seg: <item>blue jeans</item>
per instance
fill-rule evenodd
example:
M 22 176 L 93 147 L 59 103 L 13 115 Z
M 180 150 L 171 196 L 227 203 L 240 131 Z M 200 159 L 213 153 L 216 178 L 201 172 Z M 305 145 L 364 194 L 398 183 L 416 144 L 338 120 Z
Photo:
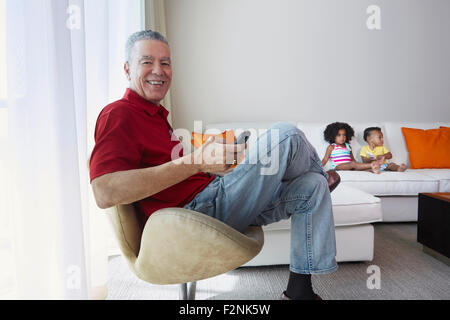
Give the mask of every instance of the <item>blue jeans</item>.
M 330 194 L 327 181 L 327 175 L 315 150 L 301 130 L 291 124 L 278 122 L 257 138 L 256 143 L 249 147 L 244 161 L 223 177 L 218 176 L 188 204 L 184 208 L 204 213 L 222 221 L 241 232 L 251 225 L 266 225 L 284 219 L 291 219 L 290 268 L 292 272 L 304 274 L 326 274 L 337 270 L 334 222 Z M 268 167 L 277 168 L 270 171 Z

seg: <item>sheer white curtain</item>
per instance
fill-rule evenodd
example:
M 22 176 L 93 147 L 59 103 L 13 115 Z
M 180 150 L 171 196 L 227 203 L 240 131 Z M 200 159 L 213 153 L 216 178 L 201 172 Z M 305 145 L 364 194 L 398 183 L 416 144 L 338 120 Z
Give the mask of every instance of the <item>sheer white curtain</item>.
M 106 104 L 121 97 L 126 87 L 126 80 L 122 71 L 125 41 L 128 35 L 135 31 L 143 29 L 143 0 L 6 0 L 7 37 L 8 131 L 7 169 L 5 181 L 0 182 L 6 185 L 8 217 L 11 223 L 11 279 L 8 283 L 15 293 L 12 297 L 23 299 L 76 299 L 99 298 L 105 295 L 107 279 L 107 244 L 106 231 L 108 227 L 105 214 L 95 206 L 90 188 L 87 166 L 88 155 L 93 146 L 93 131 L 97 115 Z M 0 294 L 7 289 L 0 287 Z

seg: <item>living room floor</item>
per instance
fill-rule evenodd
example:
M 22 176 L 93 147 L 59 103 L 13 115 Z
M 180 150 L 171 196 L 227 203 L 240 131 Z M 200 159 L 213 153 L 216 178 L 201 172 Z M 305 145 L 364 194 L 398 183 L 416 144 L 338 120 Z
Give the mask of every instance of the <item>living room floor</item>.
M 450 299 L 450 266 L 422 252 L 422 245 L 416 242 L 417 223 L 376 223 L 375 228 L 375 249 L 374 260 L 370 262 L 351 262 L 339 263 L 339 269 L 331 274 L 312 277 L 314 289 L 323 299 L 337 300 L 422 299 Z M 197 282 L 196 300 L 214 299 L 227 300 L 276 300 L 286 288 L 289 272 L 288 265 L 253 267 L 239 268 L 225 274 Z M 162 286 L 149 284 L 138 279 L 129 269 L 122 256 L 110 257 L 109 266 L 108 299 L 126 300 L 157 299 L 178 299 L 178 285 L 172 285 Z M 380 288 L 369 289 L 367 284 L 369 277 L 373 276 L 373 271 L 369 266 L 378 266 L 380 271 Z

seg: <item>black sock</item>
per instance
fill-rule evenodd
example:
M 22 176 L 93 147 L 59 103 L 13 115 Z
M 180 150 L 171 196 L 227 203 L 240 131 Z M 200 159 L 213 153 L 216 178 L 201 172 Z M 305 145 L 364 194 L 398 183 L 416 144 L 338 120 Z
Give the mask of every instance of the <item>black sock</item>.
M 294 300 L 306 300 L 315 298 L 315 294 L 312 288 L 311 278 L 311 274 L 301 274 L 295 273 L 291 271 L 290 274 L 286 292 L 285 295 Z

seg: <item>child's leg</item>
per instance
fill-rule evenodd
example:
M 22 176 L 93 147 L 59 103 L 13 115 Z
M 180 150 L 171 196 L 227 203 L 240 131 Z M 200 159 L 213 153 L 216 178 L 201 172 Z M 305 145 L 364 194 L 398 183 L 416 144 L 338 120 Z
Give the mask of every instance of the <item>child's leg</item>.
M 337 170 L 370 170 L 371 168 L 371 164 L 369 163 L 359 163 L 351 161 L 351 162 L 344 163 L 337 166 L 336 169 Z
M 407 168 L 406 164 L 402 163 L 401 165 L 398 165 L 394 163 L 390 163 L 386 169 L 384 170 L 389 171 L 395 171 L 404 172 Z
M 353 161 L 347 163 L 341 164 L 336 167 L 336 170 L 356 170 L 360 171 L 369 170 L 375 173 L 380 173 L 380 165 L 379 161 L 374 161 L 370 163 L 361 163 Z

